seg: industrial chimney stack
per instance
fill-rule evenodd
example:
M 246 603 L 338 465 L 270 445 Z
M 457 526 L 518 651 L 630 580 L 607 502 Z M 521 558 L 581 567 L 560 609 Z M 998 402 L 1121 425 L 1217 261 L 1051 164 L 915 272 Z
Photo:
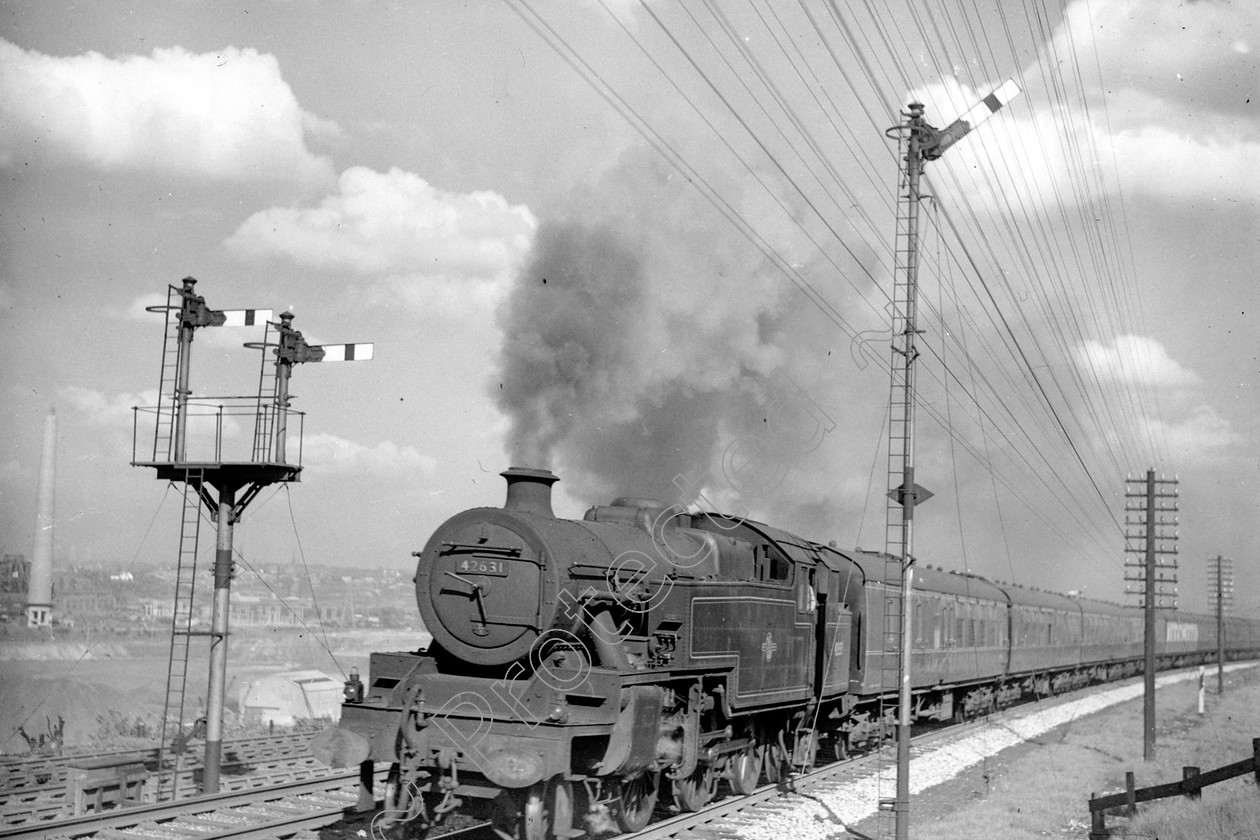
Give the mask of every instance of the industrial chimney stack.
M 55 410 L 50 410 L 45 423 L 42 454 L 37 493 L 37 508 L 28 588 L 27 609 L 27 627 L 51 627 L 52 607 L 52 559 L 53 551 L 56 421 Z

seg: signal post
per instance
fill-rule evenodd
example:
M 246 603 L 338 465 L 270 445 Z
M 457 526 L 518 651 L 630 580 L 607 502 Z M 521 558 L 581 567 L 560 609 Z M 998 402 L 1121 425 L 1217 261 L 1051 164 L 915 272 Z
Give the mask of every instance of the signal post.
M 905 122 L 887 130 L 886 136 L 898 139 L 904 149 L 902 179 L 905 188 L 898 198 L 892 321 L 892 352 L 889 424 L 889 485 L 886 528 L 887 579 L 900 581 L 885 600 L 883 638 L 885 651 L 894 646 L 897 652 L 897 672 L 883 674 L 883 688 L 895 680 L 898 686 L 896 741 L 896 798 L 880 800 L 880 810 L 893 812 L 896 840 L 909 840 L 909 774 L 912 713 L 911 659 L 912 655 L 913 526 L 915 507 L 933 495 L 915 482 L 914 465 L 915 423 L 915 366 L 919 354 L 916 347 L 917 314 L 920 182 L 926 162 L 939 159 L 946 150 L 1021 92 L 1013 80 L 1009 80 L 944 129 L 936 129 L 926 122 L 922 103 L 911 103 L 903 114 Z
M 185 485 L 185 506 L 176 576 L 176 593 L 159 765 L 159 799 L 165 794 L 162 778 L 172 752 L 170 799 L 178 796 L 177 776 L 182 746 L 191 736 L 182 731 L 189 639 L 202 635 L 210 639 L 202 793 L 218 793 L 220 782 L 228 647 L 234 528 L 248 506 L 267 485 L 298 481 L 303 466 L 289 459 L 286 446 L 290 416 L 288 387 L 292 364 L 309 361 L 371 359 L 372 344 L 309 346 L 291 324 L 293 313 L 282 313 L 279 324 L 270 323 L 271 310 L 211 310 L 195 291 L 196 279 L 187 277 L 180 287 L 168 286 L 168 304 L 147 309 L 166 314 L 167 324 L 159 402 L 154 408 L 136 408 L 132 466 L 154 467 L 157 479 Z M 280 341 L 248 343 L 244 346 L 263 351 L 258 395 L 250 397 L 191 398 L 191 351 L 196 328 L 257 325 L 276 330 Z M 210 631 L 192 630 L 200 511 L 203 506 L 217 527 L 216 535 Z M 254 428 L 251 451 L 230 459 L 224 449 L 223 417 L 253 418 Z M 152 449 L 139 456 L 140 416 L 153 418 Z M 189 421 L 209 420 L 210 430 L 190 452 Z M 269 348 L 275 356 L 270 375 L 267 355 Z

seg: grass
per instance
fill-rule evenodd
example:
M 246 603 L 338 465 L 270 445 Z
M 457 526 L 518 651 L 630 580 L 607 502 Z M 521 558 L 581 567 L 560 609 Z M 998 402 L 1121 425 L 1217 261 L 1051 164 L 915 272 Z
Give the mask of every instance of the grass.
M 1111 835 L 1117 838 L 1160 838 L 1166 840 L 1185 838 L 1196 840 L 1260 840 L 1260 794 L 1253 788 L 1224 796 L 1223 801 L 1152 805 L 1148 810 L 1140 811 L 1138 817 Z

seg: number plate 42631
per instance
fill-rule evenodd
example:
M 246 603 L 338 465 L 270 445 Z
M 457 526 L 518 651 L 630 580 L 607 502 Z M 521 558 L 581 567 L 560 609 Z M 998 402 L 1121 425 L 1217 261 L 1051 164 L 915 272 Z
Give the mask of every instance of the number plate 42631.
M 499 576 L 508 576 L 508 569 L 506 561 L 497 559 L 467 558 L 459 561 L 456 568 L 460 573 Z

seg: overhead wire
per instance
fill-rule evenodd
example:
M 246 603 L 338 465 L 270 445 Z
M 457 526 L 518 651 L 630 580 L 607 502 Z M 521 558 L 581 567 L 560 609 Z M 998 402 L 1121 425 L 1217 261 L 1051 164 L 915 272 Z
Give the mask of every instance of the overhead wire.
M 718 91 L 710 78 L 699 67 L 695 59 L 681 44 L 678 39 L 653 11 L 644 5 L 647 12 L 691 65 L 701 76 L 709 87 L 715 92 L 726 107 L 734 114 L 734 110 L 731 105 L 729 99 Z M 773 155 L 769 151 L 761 139 L 757 137 L 748 124 L 739 114 L 735 113 L 736 118 L 758 145 L 762 148 L 775 164 L 784 177 L 788 179 L 815 212 L 821 217 L 817 207 L 813 204 Z M 947 423 L 943 423 L 943 428 L 949 431 L 951 426 Z M 694 109 L 694 104 L 688 96 L 686 100 Z M 678 90 L 677 84 L 670 78 L 670 83 Z M 660 69 L 660 65 L 653 59 L 653 63 Z M 636 37 L 635 43 L 640 44 Z
M 745 234 L 753 244 L 817 306 L 835 322 L 839 314 L 821 293 L 811 284 L 804 280 L 790 265 L 764 238 L 758 239 L 756 232 L 740 214 L 709 183 L 699 176 L 699 172 L 686 161 L 682 157 L 664 137 L 658 133 L 614 90 L 606 83 L 597 71 L 568 46 L 564 40 L 526 0 L 521 0 L 519 7 L 510 4 L 514 11 L 580 75 L 610 103 L 649 143 L 686 174 L 717 210 Z M 1040 383 L 1036 374 L 1037 366 L 1027 352 L 1009 323 L 1005 324 L 1003 342 L 1011 351 L 1012 357 L 1020 364 L 1025 378 L 1037 384 L 1035 390 L 1040 395 L 1037 404 L 1049 413 L 1058 434 L 1066 441 L 1066 445 L 1083 472 L 1089 485 L 1093 487 L 1095 495 L 1107 506 L 1096 480 L 1074 436 L 1087 428 L 1101 429 L 1107 426 L 1115 427 L 1114 407 L 1105 394 L 1099 396 L 1099 372 L 1089 371 L 1089 377 L 1084 376 L 1081 371 L 1073 369 L 1072 345 L 1079 346 L 1083 333 L 1074 311 L 1070 316 L 1073 320 L 1072 341 L 1067 340 L 1069 332 L 1063 329 L 1063 324 L 1055 332 L 1056 357 L 1065 360 L 1076 385 L 1076 390 L 1087 395 L 1086 404 L 1086 416 L 1090 418 L 1088 423 L 1082 422 L 1080 418 L 1074 416 L 1073 401 L 1069 398 L 1067 389 L 1059 382 L 1049 366 L 1051 357 L 1041 350 L 1037 353 L 1047 364 L 1048 375 L 1055 384 L 1052 389 L 1047 389 L 1044 383 Z M 808 133 L 783 92 L 774 90 L 773 83 L 764 69 L 754 69 L 753 73 L 770 92 L 770 98 L 783 112 L 788 120 L 805 139 L 806 144 L 810 151 L 837 184 L 837 188 L 846 195 L 846 200 L 852 197 L 842 179 L 837 177 L 827 155 L 822 151 L 820 142 Z M 878 80 L 865 53 L 858 47 L 859 39 L 870 45 L 869 37 L 865 34 L 866 28 L 857 23 L 857 34 L 844 19 L 835 0 L 828 0 L 826 6 L 834 26 L 858 57 L 858 62 L 866 72 L 865 79 L 878 98 L 891 101 L 886 89 Z M 686 49 L 669 31 L 649 7 L 646 11 L 658 24 L 710 88 L 726 105 L 756 143 L 760 145 L 767 158 L 778 166 L 781 173 L 787 178 L 787 173 L 776 153 L 767 146 L 735 109 L 695 60 L 688 53 Z M 1027 256 L 1021 258 L 1026 268 L 1038 259 L 1056 267 L 1062 263 L 1061 259 L 1051 259 L 1041 242 L 1056 241 L 1043 230 L 1035 244 L 1025 238 L 1023 228 L 1010 228 L 1012 238 L 1022 243 L 1018 252 L 1027 255 L 1040 254 L 1039 258 L 1030 260 Z M 959 29 L 947 12 L 941 21 L 929 10 L 926 20 L 918 17 L 917 24 L 922 35 L 927 38 L 927 28 L 943 40 L 942 32 L 949 32 L 957 45 L 959 41 L 957 34 Z M 733 28 L 728 20 L 724 22 L 715 5 L 705 4 L 728 39 L 732 41 L 750 67 L 756 68 L 757 64 L 750 51 L 740 50 L 737 40 L 733 38 Z M 832 223 L 828 221 L 815 201 L 807 196 L 804 190 L 798 188 L 799 193 L 839 243 L 848 246 Z M 971 389 L 964 389 L 983 418 L 985 410 L 974 392 L 976 377 L 982 368 L 973 360 L 966 365 L 972 380 Z M 992 291 L 986 287 L 986 296 L 979 299 L 984 304 L 987 317 L 993 319 L 1003 311 Z M 820 40 L 836 66 L 842 70 L 851 89 L 857 92 L 856 81 L 849 78 L 828 37 Z M 871 11 L 871 26 L 889 51 L 890 55 L 894 54 L 889 43 L 889 36 L 878 15 Z M 962 257 L 954 256 L 944 262 L 953 261 L 960 265 L 969 267 L 976 276 L 982 275 L 979 263 L 972 254 L 967 253 Z M 870 242 L 880 247 L 880 251 L 886 250 L 888 244 L 881 238 L 874 235 L 875 227 L 873 222 L 864 212 L 865 207 L 861 209 L 865 225 L 871 232 Z M 758 10 L 758 16 L 780 50 L 787 56 L 783 41 L 776 36 L 765 17 Z M 812 176 L 819 185 L 832 206 L 841 209 L 841 205 L 821 183 L 819 173 L 811 168 Z M 814 17 L 803 1 L 799 3 L 814 29 L 821 32 L 819 21 Z M 781 134 L 790 151 L 803 162 L 805 158 L 801 150 L 796 149 L 791 139 Z M 678 91 L 680 95 L 684 95 L 677 83 L 657 62 L 653 62 L 661 73 Z M 910 87 L 908 74 L 898 61 L 890 62 L 901 74 L 906 88 Z M 857 99 L 870 121 L 875 124 L 875 118 L 866 105 L 866 98 L 859 95 Z M 952 380 L 956 383 L 961 381 L 956 374 L 948 373 L 939 381 L 947 388 Z M 992 458 L 985 451 L 976 450 L 975 457 L 982 463 L 992 463 Z M 851 324 L 844 322 L 842 328 L 854 340 L 858 340 L 858 334 Z M 789 62 L 797 72 L 804 86 L 809 89 L 797 64 L 788 56 Z M 786 32 L 788 27 L 776 10 L 773 16 L 780 27 Z M 861 165 L 869 180 L 876 181 L 870 176 L 872 168 L 868 157 L 867 163 Z M 955 235 L 962 241 L 958 225 L 950 218 L 949 223 Z M 1058 319 L 1053 310 L 1046 310 L 1047 321 L 1053 324 Z M 728 68 L 742 84 L 746 84 L 743 76 L 727 63 Z M 1038 297 L 1039 302 L 1049 300 L 1049 290 L 1043 288 Z M 987 451 L 988 431 L 983 431 L 985 421 L 980 418 L 979 423 L 983 432 L 981 436 L 986 442 L 985 447 Z M 764 107 L 751 89 L 746 87 L 748 93 L 760 107 Z M 985 249 L 995 257 L 996 249 L 991 241 Z M 1025 210 L 1025 217 L 1032 216 L 1038 219 L 1038 224 L 1044 224 L 1039 214 L 1031 214 Z M 834 120 L 827 116 L 837 134 L 844 139 L 844 134 L 839 132 Z M 1114 455 L 1109 458 L 1111 469 L 1115 469 L 1118 459 Z M 814 99 L 822 113 L 828 113 L 816 95 Z M 812 240 L 821 253 L 826 254 L 827 250 L 816 240 Z M 951 418 L 943 418 L 942 424 L 947 429 L 952 425 Z M 1070 425 L 1064 418 L 1059 406 L 1073 419 Z M 971 33 L 974 41 L 974 27 L 964 26 L 962 30 Z M 697 27 L 702 27 L 699 19 L 692 15 L 692 19 Z M 987 387 L 996 397 L 997 393 L 991 382 Z M 716 135 L 721 136 L 712 123 L 706 120 Z M 1092 317 L 1096 324 L 1101 323 L 1096 312 Z M 1029 324 L 1027 325 L 1029 336 L 1036 337 Z M 753 169 L 747 160 L 740 157 L 746 167 Z M 988 422 L 996 429 L 994 418 L 989 417 Z M 1008 286 L 1006 290 L 1013 300 L 1014 293 Z M 798 55 L 804 60 L 804 55 L 792 44 Z M 1022 428 L 1021 424 L 1012 420 L 1014 428 Z M 828 95 L 827 99 L 837 111 L 834 101 Z M 781 209 L 791 217 L 789 210 L 781 204 Z M 972 208 L 968 208 L 968 220 L 972 217 Z M 1094 262 L 1096 266 L 1106 265 L 1104 261 Z M 692 107 L 699 113 L 699 107 L 693 102 Z M 994 404 L 1005 404 L 999 397 Z M 818 78 L 811 65 L 810 74 Z M 1002 376 L 1007 375 L 1005 370 L 999 366 Z M 1075 434 L 1069 430 L 1069 426 L 1078 430 Z M 724 54 L 719 51 L 723 61 L 727 61 Z M 1115 298 L 1114 294 L 1108 293 L 1108 299 Z M 1003 20 L 1010 41 L 1009 29 Z M 767 193 L 773 195 L 774 191 L 767 188 Z M 1056 399 L 1051 398 L 1051 392 L 1057 395 Z M 731 152 L 739 157 L 738 153 L 732 148 Z M 717 44 L 710 41 L 716 51 Z M 958 246 L 950 245 L 949 251 Z M 938 259 L 938 271 L 942 260 Z M 1056 83 L 1055 88 L 1063 88 Z M 1101 409 L 1097 404 L 1101 399 Z M 991 43 L 988 50 L 992 53 Z M 965 62 L 958 66 L 967 66 Z M 891 79 L 885 74 L 885 80 Z M 616 16 L 609 12 L 616 21 Z M 819 85 L 825 90 L 825 85 Z M 860 259 L 857 264 L 862 265 Z

